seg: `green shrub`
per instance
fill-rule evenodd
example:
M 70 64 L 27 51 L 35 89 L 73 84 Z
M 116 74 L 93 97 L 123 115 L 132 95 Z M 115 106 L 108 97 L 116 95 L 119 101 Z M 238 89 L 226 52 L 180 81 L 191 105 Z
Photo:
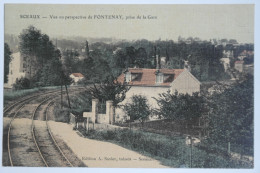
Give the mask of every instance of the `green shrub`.
M 190 147 L 185 144 L 185 137 L 172 137 L 141 131 L 125 129 L 114 129 L 116 130 L 111 130 L 91 131 L 87 136 L 88 138 L 109 141 L 120 145 L 129 149 L 131 149 L 145 155 L 161 161 L 161 163 L 167 166 L 174 167 L 180 167 L 184 165 L 186 166 L 190 165 Z M 223 157 L 217 153 L 207 153 L 206 151 L 194 146 L 193 149 L 193 167 L 198 168 L 252 168 L 253 165 L 251 165 L 248 163 L 242 163 Z
M 8 101 L 16 99 L 20 97 L 34 93 L 39 91 L 39 88 L 36 88 L 32 89 L 21 90 L 11 91 L 5 91 L 4 94 L 4 101 Z
M 54 112 L 55 121 L 60 122 L 64 122 L 68 123 L 70 118 L 70 110 L 67 108 L 62 108 L 56 104 L 55 109 L 54 107 L 54 111 L 53 114 Z
M 13 85 L 13 87 L 17 90 L 25 89 L 29 89 L 30 87 L 30 80 L 24 77 L 19 78 L 21 79 L 16 79 L 16 81 Z

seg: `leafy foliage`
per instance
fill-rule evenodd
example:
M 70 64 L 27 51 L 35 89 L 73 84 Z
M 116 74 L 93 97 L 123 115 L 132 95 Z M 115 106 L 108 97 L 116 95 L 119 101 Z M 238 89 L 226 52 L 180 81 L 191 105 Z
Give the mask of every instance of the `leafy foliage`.
M 92 97 L 97 99 L 101 102 L 109 100 L 112 100 L 115 107 L 121 102 L 125 99 L 126 93 L 130 88 L 124 82 L 123 84 L 117 81 L 117 78 L 116 78 L 112 76 L 107 76 L 103 83 L 97 84 L 93 84 L 93 86 L 89 87 L 88 85 L 87 89 L 87 93 L 92 96 Z
M 11 55 L 12 52 L 11 51 L 8 44 L 6 42 L 4 45 L 4 83 L 7 83 L 8 81 L 9 65 L 9 64 L 11 61 L 12 60 Z
M 133 42 L 129 42 L 125 41 L 112 44 L 98 44 L 90 45 L 94 52 L 98 50 L 103 53 L 99 55 L 108 65 L 111 70 L 112 74 L 117 75 L 122 73 L 122 70 L 128 67 L 149 68 L 156 68 L 156 55 L 159 55 L 160 58 L 165 57 L 165 61 L 163 65 L 159 57 L 159 62 L 163 68 L 171 68 L 179 69 L 184 67 L 184 61 L 188 61 L 191 68 L 191 72 L 195 77 L 201 81 L 220 80 L 228 78 L 228 75 L 225 73 L 224 68 L 220 60 L 223 56 L 222 53 L 225 48 L 222 46 L 216 46 L 206 41 L 198 43 L 194 41 L 190 45 L 183 42 L 176 43 L 171 40 L 169 41 L 164 41 L 158 40 L 154 42 L 142 39 Z
M 165 93 L 159 94 L 159 98 L 153 98 L 157 101 L 159 108 L 155 109 L 155 113 L 161 117 L 173 120 L 177 122 L 185 121 L 187 122 L 191 122 L 195 120 L 200 117 L 205 109 L 205 101 L 203 97 L 198 94 L 200 93 L 193 93 L 193 95 L 185 94 L 178 94 L 177 90 L 174 94 L 171 94 L 169 90 L 167 93 Z
M 49 36 L 45 34 L 42 34 L 41 31 L 32 26 L 27 27 L 29 28 L 23 30 L 23 31 L 19 36 L 20 40 L 19 49 L 22 55 L 28 57 L 34 64 L 32 65 L 36 65 L 39 67 L 43 67 L 43 66 L 46 62 L 54 57 L 57 57 L 56 51 L 54 46 L 49 38 Z
M 26 78 L 22 77 L 20 79 L 16 79 L 16 83 L 12 86 L 17 90 L 24 89 L 29 89 L 30 87 L 30 80 Z
M 61 52 L 57 49 L 56 49 L 52 42 L 46 34 L 42 34 L 41 31 L 32 26 L 27 27 L 29 28 L 23 30 L 23 32 L 19 35 L 20 41 L 19 48 L 22 56 L 26 58 L 26 72 L 29 72 L 29 76 L 25 76 L 30 80 L 30 87 L 41 86 L 53 86 L 63 84 L 70 84 L 71 80 L 68 76 L 68 74 L 63 72 L 61 61 L 60 62 Z M 32 73 L 32 67 L 34 70 Z
M 172 167 L 182 167 L 184 164 L 187 168 L 189 164 L 190 154 L 190 146 L 185 145 L 185 141 L 184 137 L 177 136 L 173 137 L 151 133 L 146 132 L 142 131 L 125 129 L 116 129 L 112 130 L 93 131 L 85 135 L 89 138 L 101 140 L 112 142 L 116 144 L 138 152 L 146 156 L 151 157 L 160 161 L 164 165 Z M 216 153 L 208 153 L 196 147 L 193 147 L 193 167 L 196 168 L 251 168 L 253 167 L 251 163 L 242 163 L 238 161 L 225 158 L 220 156 Z
M 146 119 L 147 121 L 149 114 L 150 116 L 151 111 L 149 107 L 147 98 L 145 96 L 139 95 L 133 95 L 131 98 L 131 103 L 127 103 L 124 107 L 123 109 L 130 118 L 130 120 L 138 120 L 143 124 Z
M 78 57 L 79 57 L 79 53 L 77 51 L 65 50 L 67 51 L 63 52 L 64 65 L 66 73 L 70 74 L 73 73 L 77 73 L 79 69 L 78 70 L 78 65 L 82 64 L 81 63 Z
M 50 86 L 54 85 L 55 86 L 63 84 L 69 85 L 72 81 L 72 79 L 67 75 L 65 75 L 65 73 L 63 71 L 61 62 L 57 58 L 55 59 L 49 60 L 43 67 L 40 72 L 40 77 L 38 81 L 40 86 Z
M 253 81 L 253 76 L 248 74 L 244 78 L 227 88 L 221 93 L 217 93 L 211 96 L 211 104 L 210 123 L 210 129 L 211 131 L 210 138 L 216 142 L 221 143 L 227 144 L 227 142 L 231 142 L 233 144 L 243 146 L 244 149 L 253 148 L 253 130 L 254 132 L 253 123 L 254 112 Z

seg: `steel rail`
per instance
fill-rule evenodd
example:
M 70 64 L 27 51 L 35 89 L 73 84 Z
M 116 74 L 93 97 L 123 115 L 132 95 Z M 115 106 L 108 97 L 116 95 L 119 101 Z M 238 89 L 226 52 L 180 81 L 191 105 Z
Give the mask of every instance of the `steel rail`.
M 12 123 L 13 121 L 16 117 L 19 111 L 24 107 L 26 103 L 23 103 L 29 100 L 31 100 L 37 97 L 48 94 L 54 93 L 58 93 L 61 91 L 50 91 L 50 92 L 38 94 L 34 96 L 32 96 L 16 102 L 4 109 L 4 114 L 12 108 L 22 103 L 22 106 L 17 110 L 9 123 L 7 138 L 7 143 L 8 153 L 9 161 L 11 166 L 14 166 L 11 152 L 10 141 L 10 135 L 12 127 Z M 43 157 L 42 153 L 41 152 L 39 147 L 35 138 L 34 130 L 34 126 L 33 119 L 37 110 L 42 104 L 48 100 L 52 99 L 51 98 L 47 98 L 37 106 L 37 107 L 34 111 L 32 118 L 32 126 L 31 130 L 34 140 L 34 141 L 39 152 L 41 157 L 43 160 L 46 166 L 48 166 L 48 165 Z M 66 161 L 73 167 L 73 166 L 69 160 L 66 157 L 63 152 L 61 152 L 63 156 L 65 156 Z M 85 88 L 73 88 L 73 90 L 83 89 Z M 48 131 L 51 135 L 50 129 L 48 127 Z M 59 148 L 61 147 L 58 147 L 60 151 L 63 151 Z M 56 140 L 54 143 L 58 144 L 57 143 Z M 56 139 L 52 138 L 54 139 L 53 141 Z M 57 144 L 56 146 L 58 146 Z
M 46 124 L 48 132 L 53 141 L 55 145 L 58 149 L 62 155 L 72 168 L 73 167 L 74 167 L 73 165 L 68 159 L 65 155 L 64 153 L 59 146 L 56 141 L 52 133 L 48 123 L 48 110 L 50 106 L 53 102 L 52 100 L 48 105 L 46 109 L 45 116 L 46 114 Z
M 11 120 L 9 124 L 8 133 L 8 138 L 7 136 L 8 140 L 7 138 L 8 153 L 9 159 L 11 166 L 13 166 L 12 156 L 11 156 L 10 141 L 10 134 L 12 126 L 12 122 L 15 118 L 19 111 L 23 108 L 25 104 L 23 104 L 16 112 L 12 119 Z
M 48 100 L 51 98 L 46 98 L 48 99 L 43 100 L 35 109 L 32 115 L 31 120 L 32 118 L 31 131 L 33 138 L 35 144 L 39 154 L 40 154 L 40 156 L 46 167 L 49 167 L 44 157 L 43 156 L 43 155 L 40 149 L 37 141 L 35 136 L 34 125 L 34 120 L 36 113 L 40 106 Z
M 4 108 L 4 114 L 12 108 L 18 104 L 26 101 L 39 96 L 48 94 L 57 92 L 61 92 L 59 91 L 55 90 L 57 91 L 52 91 L 45 93 L 40 93 L 36 95 L 32 96 L 28 98 L 26 98 L 22 100 L 20 100 L 14 103 L 6 108 Z

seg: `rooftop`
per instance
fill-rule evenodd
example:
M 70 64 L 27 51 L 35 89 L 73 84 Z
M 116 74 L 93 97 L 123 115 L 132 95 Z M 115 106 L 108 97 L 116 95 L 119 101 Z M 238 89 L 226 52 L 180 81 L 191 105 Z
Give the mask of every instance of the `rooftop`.
M 129 68 L 128 70 L 133 76 L 132 75 L 132 80 L 128 83 L 129 85 L 138 86 L 170 86 L 170 84 L 185 70 L 183 69 L 159 69 L 159 71 L 157 72 L 157 69 L 153 69 L 137 68 Z M 156 73 L 162 73 L 164 76 L 164 78 L 163 83 L 156 83 Z M 123 73 L 118 77 L 118 81 L 122 83 L 124 82 L 124 73 Z
M 80 73 L 73 73 L 70 75 L 73 75 L 75 77 L 85 77 Z
M 245 62 L 243 61 L 235 61 L 235 64 L 243 64 Z

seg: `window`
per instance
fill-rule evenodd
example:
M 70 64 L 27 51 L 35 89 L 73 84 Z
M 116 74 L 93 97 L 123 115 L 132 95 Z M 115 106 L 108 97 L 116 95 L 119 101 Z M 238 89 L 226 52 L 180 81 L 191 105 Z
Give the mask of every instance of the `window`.
M 131 80 L 131 72 L 127 72 L 125 75 L 125 78 L 126 82 L 130 82 Z
M 158 73 L 156 76 L 156 83 L 163 83 L 163 74 L 162 73 Z

